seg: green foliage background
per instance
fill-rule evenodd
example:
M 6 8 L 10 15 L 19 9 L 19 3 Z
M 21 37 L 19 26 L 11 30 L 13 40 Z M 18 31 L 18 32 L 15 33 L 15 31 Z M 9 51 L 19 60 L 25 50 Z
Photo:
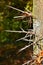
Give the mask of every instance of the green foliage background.
M 33 8 L 32 4 L 33 6 L 32 0 L 0 0 L 0 33 L 1 31 L 0 36 L 0 43 L 1 45 L 8 42 L 9 43 L 13 42 L 18 38 L 20 37 L 20 34 L 16 34 L 15 36 L 15 33 L 8 33 L 3 30 L 19 30 L 20 28 L 19 29 L 20 24 L 23 24 L 21 22 L 26 20 L 15 20 L 13 17 L 22 13 L 19 12 L 14 10 L 7 7 L 6 6 L 6 5 L 10 5 L 20 9 L 23 10 L 28 10 L 28 8 L 31 12 L 32 10 L 32 6 Z M 23 25 L 24 28 L 28 28 L 25 23 L 24 25 L 23 23 L 24 27 Z

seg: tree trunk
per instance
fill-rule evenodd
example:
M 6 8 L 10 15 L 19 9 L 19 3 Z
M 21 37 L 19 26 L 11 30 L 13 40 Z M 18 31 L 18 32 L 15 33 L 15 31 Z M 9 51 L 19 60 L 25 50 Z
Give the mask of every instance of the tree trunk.
M 38 26 L 36 30 L 36 35 L 37 33 L 38 37 L 36 37 L 36 39 L 41 38 L 43 37 L 43 0 L 33 0 L 33 11 L 34 15 L 37 19 L 37 22 L 36 27 L 37 25 L 38 24 Z M 38 48 L 37 46 L 37 49 L 33 52 L 37 52 L 36 51 L 38 52 L 39 51 Z M 36 22 L 35 19 L 33 24 Z M 43 43 L 42 40 L 40 44 Z M 39 25 L 40 24 L 40 27 Z M 38 29 L 38 27 L 39 27 L 39 28 Z M 39 23 L 38 23 L 38 22 L 39 22 Z M 37 51 L 37 50 L 38 50 L 38 51 Z

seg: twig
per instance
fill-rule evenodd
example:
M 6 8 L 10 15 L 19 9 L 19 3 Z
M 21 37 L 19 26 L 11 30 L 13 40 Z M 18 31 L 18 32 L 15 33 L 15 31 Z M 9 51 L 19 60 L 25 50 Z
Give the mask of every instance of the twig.
M 25 12 L 21 10 L 11 6 L 7 5 L 7 7 L 8 7 L 21 12 L 23 13 Z
M 26 31 L 21 27 L 20 25 L 20 29 L 23 31 Z
M 28 31 L 15 31 L 9 30 L 5 30 L 3 31 L 9 32 L 20 33 L 25 33 L 26 35 L 26 33 L 30 34 L 34 34 L 34 32 L 30 31 L 32 32 Z
M 26 31 L 15 31 L 9 30 L 5 30 L 6 32 L 10 32 L 21 33 L 27 33 Z M 28 32 L 28 34 L 29 33 L 31 32 Z
M 24 50 L 32 45 L 36 44 L 35 43 L 31 43 L 30 45 L 24 47 L 18 51 L 18 53 Z
M 30 35 L 23 37 L 15 41 L 19 41 L 24 39 L 30 36 Z
M 18 16 L 12 17 L 16 19 L 19 18 L 25 18 L 27 16 L 22 15 L 24 16 Z
M 22 39 L 25 41 L 29 42 L 33 42 L 33 40 L 29 39 L 30 40 L 26 39 Z
M 24 50 L 32 45 L 36 44 L 43 39 L 42 37 L 41 39 L 37 40 L 36 40 L 32 43 L 29 45 L 24 47 L 18 51 L 18 53 Z

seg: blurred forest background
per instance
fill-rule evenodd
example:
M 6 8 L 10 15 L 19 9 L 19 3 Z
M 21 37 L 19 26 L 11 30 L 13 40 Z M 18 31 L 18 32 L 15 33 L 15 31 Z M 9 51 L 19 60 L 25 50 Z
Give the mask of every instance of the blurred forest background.
M 28 52 L 28 49 L 25 50 L 24 52 L 20 53 L 20 54 L 17 54 L 17 52 L 20 48 L 24 47 L 25 45 L 28 45 L 28 43 L 23 41 L 15 42 L 16 40 L 24 36 L 25 34 L 23 34 L 22 35 L 18 33 L 9 33 L 9 32 L 5 32 L 4 30 L 20 30 L 20 24 L 24 30 L 30 29 L 30 28 L 25 21 L 27 21 L 26 17 L 25 19 L 14 19 L 14 16 L 17 16 L 21 14 L 22 15 L 22 13 L 7 7 L 7 5 L 11 5 L 12 6 L 22 10 L 24 11 L 30 10 L 32 12 L 32 9 L 33 9 L 33 1 L 32 0 L 0 0 L 0 65 L 22 65 L 22 63 L 26 62 L 27 60 L 29 60 L 29 58 L 28 55 L 31 55 L 31 52 L 30 51 Z M 25 52 L 25 51 L 27 51 Z M 25 22 L 25 23 L 24 22 Z M 29 52 L 30 52 L 30 53 Z

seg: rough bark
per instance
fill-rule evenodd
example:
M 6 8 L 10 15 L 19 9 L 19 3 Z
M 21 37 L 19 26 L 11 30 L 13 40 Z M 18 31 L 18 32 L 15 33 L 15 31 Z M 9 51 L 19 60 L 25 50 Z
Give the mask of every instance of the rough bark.
M 43 33 L 43 0 L 33 0 L 33 12 L 35 16 L 39 21 L 40 19 L 40 25 L 41 23 L 40 30 L 40 34 L 42 37 Z
M 33 0 L 33 13 L 36 18 L 37 18 L 37 22 L 35 21 L 35 19 L 33 24 L 36 22 L 37 23 L 39 22 L 38 26 L 36 30 L 36 34 L 39 36 L 35 38 L 38 39 L 40 36 L 42 39 L 43 35 L 43 0 Z M 39 52 L 38 48 L 38 46 L 34 52 L 37 53 Z M 40 42 L 39 42 L 42 46 L 43 48 L 42 42 L 43 44 L 43 41 L 42 41 Z M 37 24 L 35 25 L 37 26 Z M 39 25 L 40 23 L 40 27 Z M 37 32 L 38 30 L 38 34 Z M 39 27 L 39 28 L 38 29 L 38 27 Z M 35 48 L 34 47 L 34 49 L 35 49 Z M 37 52 L 37 50 L 38 50 L 38 51 Z

